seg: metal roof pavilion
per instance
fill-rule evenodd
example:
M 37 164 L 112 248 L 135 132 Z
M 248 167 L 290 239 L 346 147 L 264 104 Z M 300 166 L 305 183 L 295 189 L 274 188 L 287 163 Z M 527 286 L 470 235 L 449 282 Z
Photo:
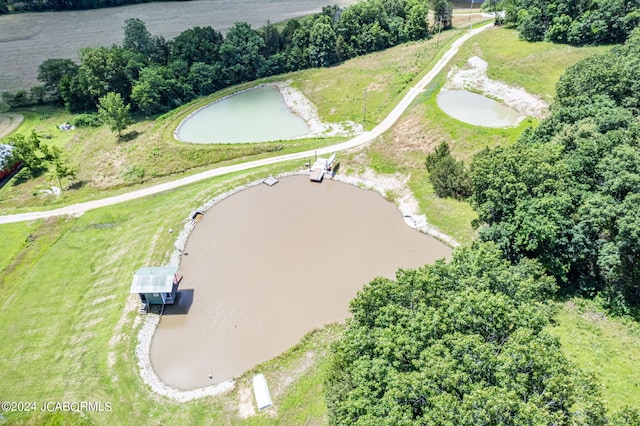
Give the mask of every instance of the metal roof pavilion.
M 177 273 L 178 267 L 176 266 L 172 266 L 168 267 L 143 267 L 138 270 L 134 276 L 131 287 L 131 293 L 168 293 L 172 292 L 176 271 Z

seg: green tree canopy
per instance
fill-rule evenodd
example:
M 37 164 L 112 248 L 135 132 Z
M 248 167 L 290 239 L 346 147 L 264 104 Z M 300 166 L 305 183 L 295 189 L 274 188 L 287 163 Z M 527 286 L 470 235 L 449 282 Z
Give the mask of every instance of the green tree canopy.
M 504 260 L 494 244 L 476 244 L 455 251 L 449 264 L 442 261 L 416 270 L 399 270 L 395 280 L 378 278 L 369 283 L 350 304 L 352 316 L 342 339 L 333 347 L 332 363 L 327 376 L 325 394 L 331 423 L 360 425 L 383 424 L 519 425 L 526 424 L 603 424 L 604 410 L 597 388 L 568 362 L 560 349 L 558 341 L 543 331 L 549 317 L 543 300 L 555 291 L 553 280 L 543 274 L 543 268 L 535 261 L 524 261 L 514 267 Z
M 130 18 L 125 20 L 124 33 L 123 47 L 128 50 L 139 54 L 146 59 L 152 61 L 160 56 L 159 46 L 157 45 L 156 40 L 148 30 L 145 23 L 141 20 L 137 18 Z
M 529 41 L 539 41 L 543 40 L 580 45 L 587 44 L 620 43 L 624 41 L 640 21 L 640 0 L 635 0 L 501 0 L 498 7 L 502 7 L 506 12 L 506 21 L 516 25 L 522 38 Z
M 80 50 L 81 64 L 78 71 L 78 79 L 77 84 L 84 95 L 92 100 L 95 106 L 98 102 L 98 98 L 102 97 L 109 92 L 119 93 L 125 100 L 129 98 L 132 86 L 144 64 L 140 55 L 117 46 L 112 47 L 86 48 Z
M 425 162 L 426 167 L 429 174 L 429 179 L 434 188 L 436 194 L 440 197 L 451 197 L 459 199 L 468 198 L 471 194 L 471 185 L 468 173 L 463 162 L 454 158 L 451 154 L 447 143 L 443 143 L 438 146 L 434 152 L 427 155 Z
M 171 44 L 171 49 L 170 60 L 181 60 L 186 61 L 189 66 L 195 62 L 199 62 L 212 65 L 220 59 L 219 52 L 223 39 L 222 34 L 209 26 L 205 27 L 199 27 L 197 26 L 184 31 L 176 37 L 174 39 Z
M 227 33 L 225 39 L 220 48 L 220 53 L 226 81 L 229 85 L 252 80 L 258 77 L 258 71 L 264 68 L 265 59 L 262 53 L 265 48 L 265 41 L 258 32 L 254 30 L 246 23 L 236 23 Z
M 481 239 L 495 241 L 510 260 L 517 262 L 524 258 L 537 258 L 567 290 L 578 290 L 587 295 L 602 294 L 616 310 L 640 304 L 640 253 L 636 248 L 640 223 L 635 205 L 640 196 L 640 104 L 637 92 L 640 73 L 640 37 L 637 29 L 625 45 L 586 59 L 569 68 L 558 84 L 557 97 L 550 114 L 536 129 L 525 132 L 515 144 L 509 147 L 483 151 L 474 160 L 471 172 L 473 192 L 472 203 L 479 216 Z
M 22 163 L 23 167 L 20 173 L 26 177 L 33 177 L 38 175 L 47 169 L 49 161 L 53 160 L 55 152 L 52 152 L 46 144 L 42 143 L 35 131 L 32 131 L 29 135 L 19 134 L 10 135 L 7 139 L 7 143 L 13 147 L 11 151 L 9 163 L 19 162 Z
M 121 132 L 127 128 L 132 122 L 129 111 L 130 111 L 130 105 L 125 103 L 120 93 L 110 92 L 99 99 L 98 112 L 100 119 L 106 124 L 107 124 L 111 131 L 117 132 L 118 136 L 121 137 Z
M 37 79 L 43 83 L 50 96 L 54 97 L 58 101 L 62 100 L 60 90 L 60 85 L 64 77 L 65 78 L 72 78 L 77 75 L 79 66 L 70 59 L 53 58 L 45 60 L 39 67 L 38 72 Z
M 144 113 L 150 115 L 166 112 L 180 105 L 194 96 L 191 85 L 176 77 L 171 68 L 159 66 L 150 66 L 142 70 L 139 78 L 135 84 L 132 91 L 131 98 L 139 110 Z

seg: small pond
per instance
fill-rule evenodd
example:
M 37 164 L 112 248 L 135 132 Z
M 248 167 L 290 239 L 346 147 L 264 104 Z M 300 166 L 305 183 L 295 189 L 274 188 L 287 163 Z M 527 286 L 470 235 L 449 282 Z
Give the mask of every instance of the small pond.
M 291 139 L 309 133 L 309 128 L 304 120 L 292 112 L 285 103 L 282 96 L 276 86 L 266 85 L 261 87 L 242 92 L 211 104 L 201 109 L 182 122 L 176 132 L 176 136 L 180 141 L 204 144 L 213 143 L 249 143 Z
M 509 127 L 517 125 L 522 116 L 516 111 L 509 107 L 484 96 L 464 90 L 447 90 L 441 91 L 437 98 L 437 103 L 444 112 L 456 119 L 473 125 L 498 128 L 503 127 Z
M 374 192 L 327 179 L 322 184 L 310 183 L 307 175 L 282 178 L 275 186 L 259 185 L 230 196 L 212 207 L 194 229 L 186 244 L 179 271 L 183 276 L 176 304 L 167 306 L 153 337 L 150 356 L 155 372 L 164 383 L 180 389 L 189 389 L 216 384 L 235 377 L 291 348 L 307 333 L 328 323 L 343 321 L 348 317 L 349 302 L 363 286 L 377 276 L 393 278 L 397 269 L 418 267 L 440 258 L 450 258 L 451 249 L 439 241 L 408 227 L 397 207 Z

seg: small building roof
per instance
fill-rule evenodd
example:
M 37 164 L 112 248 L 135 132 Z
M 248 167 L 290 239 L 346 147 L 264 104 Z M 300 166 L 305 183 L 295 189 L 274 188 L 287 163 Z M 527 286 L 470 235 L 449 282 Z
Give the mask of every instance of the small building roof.
M 134 276 L 131 287 L 131 293 L 166 293 L 172 291 L 175 277 L 174 277 L 179 267 L 173 266 L 168 267 L 143 267 L 138 270 Z

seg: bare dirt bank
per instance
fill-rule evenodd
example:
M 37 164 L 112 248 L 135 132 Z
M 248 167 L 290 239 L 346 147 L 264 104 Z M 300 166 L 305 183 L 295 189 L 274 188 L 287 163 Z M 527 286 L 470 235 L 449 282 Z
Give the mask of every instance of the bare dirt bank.
M 20 114 L 12 113 L 0 113 L 0 140 L 12 134 L 16 130 L 17 130 L 24 120 L 24 116 Z

